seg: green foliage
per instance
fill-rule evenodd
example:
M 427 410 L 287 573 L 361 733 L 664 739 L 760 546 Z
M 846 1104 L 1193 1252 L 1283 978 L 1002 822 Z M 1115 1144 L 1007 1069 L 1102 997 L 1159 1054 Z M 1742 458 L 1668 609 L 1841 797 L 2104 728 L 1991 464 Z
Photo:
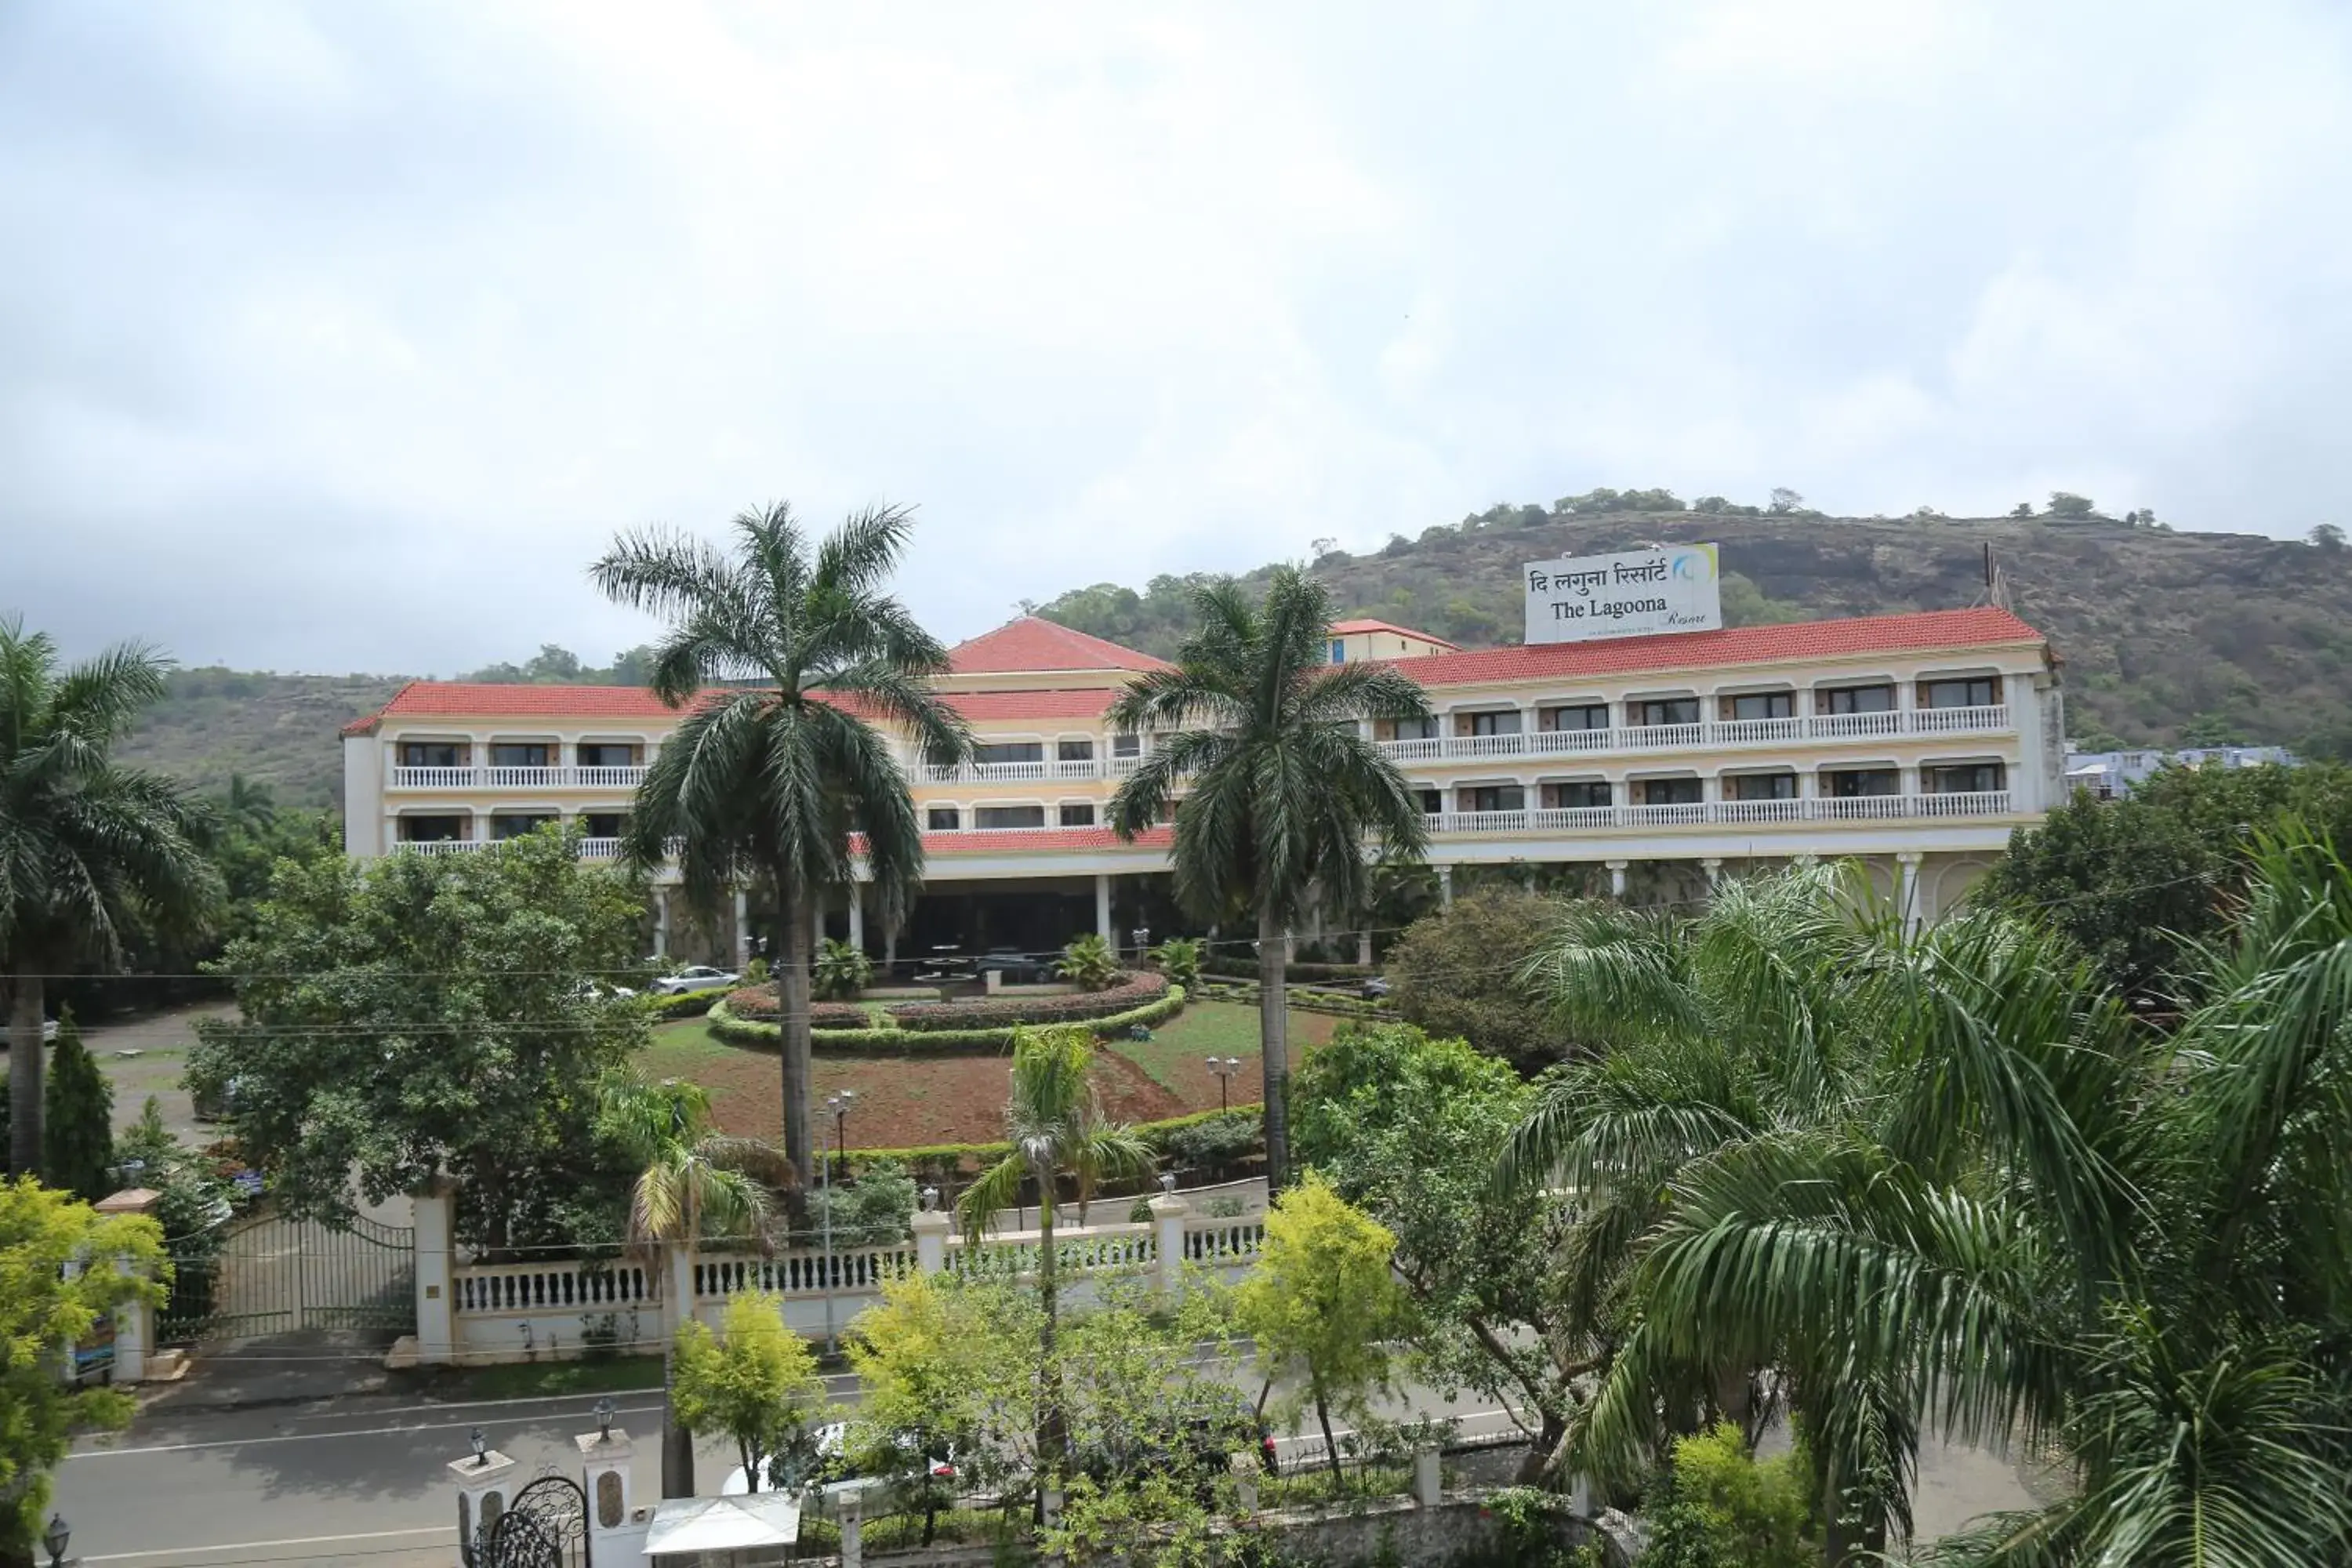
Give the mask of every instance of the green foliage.
M 1332 1474 L 1339 1475 L 1339 1453 L 1331 1440 L 1330 1413 L 1334 1408 L 1360 1419 L 1369 1412 L 1371 1397 L 1390 1387 L 1393 1363 L 1388 1339 L 1406 1323 L 1407 1303 L 1390 1269 L 1397 1241 L 1392 1233 L 1339 1196 L 1317 1172 L 1309 1169 L 1297 1185 L 1282 1193 L 1267 1214 L 1264 1248 L 1257 1264 L 1235 1291 L 1235 1321 L 1253 1342 L 1259 1364 L 1268 1378 L 1294 1380 L 1298 1392 L 1285 1407 L 1313 1410 L 1327 1440 Z
M 1008 1281 L 916 1274 L 884 1282 L 880 1302 L 860 1313 L 849 1327 L 844 1348 L 865 1393 L 850 1426 L 847 1450 L 863 1469 L 894 1478 L 897 1507 L 934 1516 L 950 1500 L 929 1480 L 927 1461 L 952 1454 L 966 1484 L 984 1489 L 1001 1489 L 1024 1478 L 1035 1458 L 1038 1387 L 1036 1359 L 1042 1314 L 1034 1300 Z
M 852 1052 L 958 1053 L 1009 1050 L 1021 1028 L 1051 1023 L 1076 1009 L 1090 1032 L 1100 1038 L 1115 1038 L 1134 1026 L 1156 1025 L 1181 1013 L 1186 997 L 1182 987 L 1171 986 L 1157 1000 L 1101 1016 L 1087 1016 L 1086 1005 L 1100 1005 L 1106 994 L 1124 1003 L 1129 992 L 1053 997 L 996 999 L 1014 1005 L 1004 1011 L 981 1016 L 1013 1016 L 1029 1022 L 984 1028 L 816 1028 L 811 1037 L 817 1048 Z M 732 1044 L 775 1050 L 782 1037 L 779 1024 L 738 1016 L 730 998 L 711 1006 L 709 1030 L 713 1037 Z M 977 1006 L 978 1003 L 940 1005 Z
M 457 678 L 463 681 L 499 684 L 638 686 L 647 683 L 658 651 L 650 644 L 614 653 L 610 667 L 599 668 L 585 665 L 577 655 L 557 645 L 546 644 L 525 663 L 498 662 Z
M 2053 518 L 2071 520 L 2084 520 L 2098 516 L 2094 503 L 2089 498 L 2062 490 L 2051 492 L 2047 512 Z
M 100 1314 L 138 1298 L 159 1303 L 166 1289 L 157 1278 L 168 1275 L 159 1226 L 145 1217 L 100 1217 L 89 1205 L 26 1176 L 0 1184 L 0 1560 L 34 1561 L 35 1543 L 48 1515 L 52 1472 L 79 1431 L 120 1429 L 128 1426 L 135 1409 L 129 1393 L 110 1387 L 76 1388 L 59 1381 L 58 1361 L 68 1344 L 86 1337 Z M 127 1270 L 107 1266 L 82 1268 L 68 1280 L 67 1271 L 91 1259 L 126 1259 Z
M 1538 951 L 1559 919 L 1558 901 L 1513 889 L 1483 887 L 1456 898 L 1451 906 L 1413 924 L 1388 953 L 1384 968 L 1394 988 L 1391 999 L 1399 1016 L 1434 1035 L 1458 1037 L 1530 1073 L 1569 1056 L 1571 1037 L 1552 1016 L 1549 1001 L 1538 989 L 1525 983 L 1518 972 Z
M 63 1008 L 49 1066 L 44 1124 L 43 1177 L 47 1184 L 93 1203 L 113 1193 L 112 1088 L 81 1041 L 70 1010 Z
M 443 1174 L 464 1177 L 459 1215 L 468 1239 L 494 1247 L 540 1239 L 549 1205 L 589 1180 L 618 1178 L 593 1165 L 597 1080 L 645 1043 L 646 1011 L 634 1001 L 604 995 L 583 978 L 626 967 L 637 941 L 641 896 L 627 879 L 577 861 L 565 837 L 544 829 L 477 855 L 288 865 L 220 963 L 236 979 L 241 1020 L 200 1022 L 186 1076 L 193 1093 L 224 1105 L 239 1144 L 291 1214 L 338 1216 L 352 1213 L 353 1183 L 371 1204 Z
M 1202 969 L 1202 945 L 1197 939 L 1171 938 L 1151 950 L 1150 955 L 1160 972 L 1175 985 L 1190 988 L 1197 983 Z
M 824 939 L 811 971 L 814 994 L 829 1000 L 845 1001 L 854 998 L 871 982 L 874 971 L 873 962 L 862 949 L 842 941 Z
M 901 1245 L 908 1238 L 910 1218 L 917 1207 L 917 1184 L 902 1161 L 872 1158 L 861 1165 L 854 1182 L 835 1182 L 809 1194 L 809 1226 L 820 1229 L 829 1213 L 832 1237 L 837 1247 Z
M 762 986 L 771 983 L 771 970 L 768 961 L 762 957 L 754 957 L 743 969 L 740 979 L 743 986 L 752 988 Z
M 730 987 L 722 985 L 687 992 L 644 996 L 642 1000 L 650 1017 L 666 1022 L 708 1015 L 730 994 Z
M 2306 536 L 2309 543 L 2326 552 L 2334 553 L 2343 550 L 2346 543 L 2345 530 L 2336 524 L 2323 522 L 2313 526 Z
M 1708 1431 L 1677 1440 L 1661 1497 L 1650 1513 L 1653 1534 L 1643 1563 L 1660 1568 L 1812 1568 L 1821 1559 L 1807 1481 L 1792 1455 L 1759 1462 L 1749 1452 L 1738 1426 L 1725 1421 Z
M 724 1435 L 735 1442 L 740 1461 L 753 1490 L 793 1489 L 815 1472 L 814 1426 L 822 1421 L 826 1394 L 808 1342 L 783 1322 L 782 1296 L 761 1291 L 740 1291 L 730 1297 L 725 1309 L 723 1335 L 716 1336 L 701 1322 L 689 1321 L 678 1332 L 670 1397 L 677 1424 L 698 1436 Z
M 921 1002 L 895 1005 L 885 1015 L 902 1030 L 920 1031 L 1024 1024 L 1040 1026 L 1102 1018 L 1125 1014 L 1168 994 L 1171 989 L 1167 976 L 1146 972 L 1122 975 L 1108 959 L 1108 949 L 1080 961 L 1102 984 L 1101 987 L 1076 994 L 1000 996 L 936 1003 Z M 1080 940 L 1099 943 L 1098 937 Z
M 1089 992 L 1100 992 L 1117 983 L 1121 975 L 1117 955 L 1104 938 L 1095 932 L 1078 935 L 1066 944 L 1055 969 L 1058 976 Z

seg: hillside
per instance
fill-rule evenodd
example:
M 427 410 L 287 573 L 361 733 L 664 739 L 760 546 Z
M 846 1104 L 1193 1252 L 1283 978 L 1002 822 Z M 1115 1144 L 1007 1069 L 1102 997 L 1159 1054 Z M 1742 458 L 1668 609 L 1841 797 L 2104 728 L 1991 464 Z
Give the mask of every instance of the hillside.
M 341 756 L 337 733 L 346 722 L 380 707 L 402 684 L 405 677 L 283 675 L 202 668 L 171 672 L 166 700 L 146 714 L 119 753 L 124 761 L 168 773 L 206 794 L 224 792 L 232 773 L 269 784 L 279 805 L 311 809 L 341 806 Z
M 1735 624 L 1965 606 L 1983 598 L 1983 547 L 1991 545 L 2019 614 L 2050 636 L 2065 662 L 2071 731 L 2092 743 L 2285 742 L 2319 756 L 2352 757 L 2352 551 L 2247 535 L 2172 531 L 2095 517 L 1840 519 L 1808 514 L 1732 517 L 1684 511 L 1563 515 L 1548 508 L 1502 508 L 1367 554 L 1328 552 L 1314 565 L 1349 613 L 1383 616 L 1469 644 L 1517 641 L 1523 612 L 1517 569 L 1528 562 L 1634 547 L 1647 541 L 1720 542 L 1727 616 Z M 1108 584 L 1073 591 L 1035 607 L 1039 615 L 1164 656 L 1173 652 L 1186 621 L 1183 578 L 1160 577 L 1141 593 Z

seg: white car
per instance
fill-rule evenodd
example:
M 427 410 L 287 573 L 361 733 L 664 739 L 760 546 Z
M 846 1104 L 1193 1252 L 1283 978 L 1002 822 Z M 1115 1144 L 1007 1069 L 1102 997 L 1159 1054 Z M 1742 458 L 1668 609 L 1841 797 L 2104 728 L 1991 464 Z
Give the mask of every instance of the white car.
M 649 988 L 656 994 L 674 994 L 738 984 L 740 973 L 706 966 L 692 966 L 654 980 Z

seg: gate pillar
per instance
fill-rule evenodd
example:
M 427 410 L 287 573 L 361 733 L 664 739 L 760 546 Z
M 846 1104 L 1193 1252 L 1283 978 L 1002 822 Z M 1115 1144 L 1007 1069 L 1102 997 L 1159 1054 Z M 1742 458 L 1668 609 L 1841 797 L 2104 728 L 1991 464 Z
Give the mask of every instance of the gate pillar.
M 151 1371 L 150 1361 L 156 1349 L 155 1305 L 142 1295 L 124 1300 L 112 1309 L 114 1323 L 114 1382 L 133 1383 L 147 1380 Z M 162 1194 L 146 1188 L 132 1188 L 112 1194 L 94 1205 L 99 1214 L 108 1215 L 126 1215 L 154 1217 Z M 127 1273 L 132 1268 L 127 1259 L 118 1259 L 114 1267 Z
M 446 1468 L 456 1488 L 457 1540 L 453 1561 L 462 1568 L 474 1564 L 473 1543 L 501 1515 L 510 1499 L 515 1459 L 487 1448 L 478 1455 L 450 1462 Z
M 631 1474 L 634 1447 L 625 1431 L 616 1428 L 574 1437 L 582 1458 L 591 1561 L 598 1568 L 636 1568 L 651 1521 L 638 1518 L 633 1501 Z
M 457 1360 L 453 1283 L 454 1182 L 439 1176 L 414 1195 L 413 1246 L 417 1361 L 424 1364 L 447 1364 Z

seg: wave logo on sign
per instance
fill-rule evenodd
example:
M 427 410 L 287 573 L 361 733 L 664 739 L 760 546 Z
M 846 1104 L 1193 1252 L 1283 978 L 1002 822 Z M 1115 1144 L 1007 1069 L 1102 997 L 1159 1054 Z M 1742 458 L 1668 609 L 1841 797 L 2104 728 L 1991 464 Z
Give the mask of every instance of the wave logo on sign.
M 1673 578 L 1678 581 L 1697 584 L 1708 583 L 1715 577 L 1715 563 L 1710 554 L 1701 551 L 1681 552 L 1673 558 L 1670 568 Z

